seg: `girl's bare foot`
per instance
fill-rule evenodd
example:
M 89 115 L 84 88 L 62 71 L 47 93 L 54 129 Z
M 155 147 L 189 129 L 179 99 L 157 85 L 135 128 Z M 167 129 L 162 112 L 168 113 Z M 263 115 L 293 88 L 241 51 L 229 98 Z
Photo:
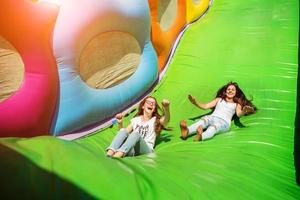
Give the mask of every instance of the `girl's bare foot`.
M 188 130 L 187 126 L 186 121 L 182 120 L 183 121 L 180 121 L 181 136 L 181 138 L 184 140 L 186 140 L 186 139 L 188 135 Z
M 120 151 L 118 151 L 112 156 L 114 157 L 121 158 L 125 156 L 125 153 Z
M 107 152 L 106 156 L 111 157 L 116 153 L 112 150 L 110 148 Z
M 196 131 L 196 135 L 194 139 L 195 142 L 201 141 L 202 139 L 202 134 L 203 130 L 201 126 L 199 126 Z

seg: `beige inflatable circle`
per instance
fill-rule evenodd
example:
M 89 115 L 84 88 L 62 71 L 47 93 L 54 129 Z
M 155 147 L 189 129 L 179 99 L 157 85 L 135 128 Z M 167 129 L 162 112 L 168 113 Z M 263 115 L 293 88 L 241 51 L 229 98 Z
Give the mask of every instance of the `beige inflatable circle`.
M 193 3 L 197 5 L 199 4 L 200 0 L 193 0 Z
M 79 64 L 79 74 L 83 81 L 85 81 L 90 87 L 98 89 L 103 89 L 112 87 L 124 81 L 132 75 L 136 70 L 140 62 L 141 56 L 141 50 L 137 40 L 131 35 L 127 33 L 115 31 L 111 31 L 96 35 L 86 46 L 83 50 L 80 57 Z
M 158 7 L 158 20 L 163 31 L 168 31 L 171 27 L 175 21 L 177 14 L 177 0 L 159 0 Z
M 17 51 L 4 37 L 0 36 L 0 102 L 1 102 L 7 99 L 17 91 L 20 87 L 23 81 L 24 77 L 24 64 L 20 55 Z

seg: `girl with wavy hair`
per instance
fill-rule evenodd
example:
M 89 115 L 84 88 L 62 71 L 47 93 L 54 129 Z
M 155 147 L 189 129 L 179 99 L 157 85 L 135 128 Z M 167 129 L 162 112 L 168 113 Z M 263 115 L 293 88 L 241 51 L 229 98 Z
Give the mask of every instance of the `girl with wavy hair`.
M 129 125 L 125 128 L 123 128 L 123 115 L 120 113 L 116 115 L 116 117 L 120 129 L 110 145 L 107 149 L 106 155 L 109 157 L 117 157 L 132 156 L 150 153 L 154 151 L 154 148 L 156 137 L 159 136 L 162 129 L 169 130 L 165 128 L 170 118 L 169 105 L 169 101 L 165 99 L 162 102 L 162 110 L 153 96 L 147 96 L 144 100 L 140 102 L 136 116 L 131 120 Z M 161 110 L 163 115 L 159 114 Z
M 256 112 L 257 108 L 252 104 L 251 100 L 248 100 L 245 95 L 236 82 L 229 82 L 218 90 L 215 98 L 211 102 L 207 103 L 202 103 L 196 100 L 192 95 L 188 95 L 188 98 L 191 103 L 197 107 L 204 110 L 210 109 L 214 109 L 212 114 L 204 116 L 197 122 L 187 127 L 186 121 L 182 120 L 180 123 L 181 134 L 181 138 L 184 140 L 190 135 L 196 132 L 196 137 L 195 135 L 194 141 L 198 141 L 205 140 L 212 138 L 215 134 L 228 131 L 230 128 L 232 118 L 235 114 L 239 117 L 252 114 Z M 204 128 L 206 131 L 202 132 Z

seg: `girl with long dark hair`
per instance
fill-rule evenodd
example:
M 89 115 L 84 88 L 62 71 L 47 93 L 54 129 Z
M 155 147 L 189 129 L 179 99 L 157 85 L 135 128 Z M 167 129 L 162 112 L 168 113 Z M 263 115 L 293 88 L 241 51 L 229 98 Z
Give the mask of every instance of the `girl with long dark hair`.
M 120 129 L 110 145 L 107 149 L 107 156 L 112 157 L 117 157 L 132 156 L 149 153 L 153 152 L 154 147 L 156 138 L 160 133 L 162 129 L 169 130 L 165 128 L 170 119 L 169 106 L 169 101 L 165 99 L 162 102 L 162 110 L 159 106 L 156 99 L 151 96 L 147 96 L 144 100 L 140 102 L 136 116 L 131 120 L 129 125 L 125 128 L 123 128 L 123 115 L 119 113 L 116 116 Z M 161 111 L 164 114 L 160 114 Z
M 194 141 L 206 140 L 212 138 L 215 134 L 228 131 L 230 129 L 231 119 L 235 113 L 238 117 L 245 115 L 249 115 L 255 113 L 257 109 L 250 100 L 248 100 L 236 82 L 230 82 L 218 89 L 215 99 L 208 103 L 202 103 L 196 100 L 192 95 L 188 95 L 190 102 L 197 107 L 205 110 L 215 108 L 212 114 L 204 116 L 197 122 L 187 127 L 186 121 L 182 120 L 180 123 L 181 132 L 181 136 L 184 140 L 191 134 L 196 133 Z M 206 131 L 202 132 L 204 128 Z

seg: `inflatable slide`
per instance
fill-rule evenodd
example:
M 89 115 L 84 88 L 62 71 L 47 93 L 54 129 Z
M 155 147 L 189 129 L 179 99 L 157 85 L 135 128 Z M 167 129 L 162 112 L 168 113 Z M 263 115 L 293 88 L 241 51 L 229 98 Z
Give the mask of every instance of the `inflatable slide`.
M 298 63 L 299 45 L 299 2 L 279 0 L 253 1 L 226 0 L 77 0 L 43 0 L 39 1 L 21 0 L 1 0 L 0 7 L 0 154 L 1 199 L 241 199 L 300 199 L 299 161 L 299 97 Z M 149 93 L 160 101 L 165 98 L 170 100 L 171 119 L 169 125 L 173 131 L 163 131 L 157 141 L 154 153 L 120 159 L 113 159 L 105 157 L 105 150 L 112 140 L 118 129 L 114 122 L 114 115 L 119 112 L 126 113 L 125 124 L 135 115 L 137 103 Z M 192 94 L 203 102 L 208 102 L 214 97 L 218 88 L 230 81 L 236 81 L 248 97 L 252 97 L 258 111 L 253 115 L 240 118 L 240 124 L 233 123 L 229 132 L 216 135 L 213 139 L 202 142 L 194 142 L 191 136 L 185 141 L 180 138 L 179 120 L 184 119 L 192 123 L 207 112 L 193 107 L 186 95 Z

